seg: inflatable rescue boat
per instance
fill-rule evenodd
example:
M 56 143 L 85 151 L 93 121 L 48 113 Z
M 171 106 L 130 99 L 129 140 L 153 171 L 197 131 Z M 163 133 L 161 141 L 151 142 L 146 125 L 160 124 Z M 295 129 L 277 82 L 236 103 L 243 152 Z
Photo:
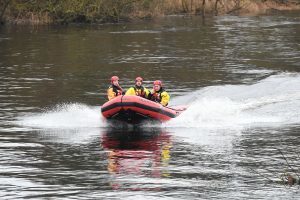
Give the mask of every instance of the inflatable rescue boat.
M 138 124 L 146 120 L 158 121 L 159 122 L 164 122 L 176 117 L 181 114 L 185 110 L 187 106 L 165 107 L 160 104 L 138 96 L 121 95 L 103 104 L 101 108 L 102 115 L 107 119 L 121 121 L 126 122 L 132 124 Z

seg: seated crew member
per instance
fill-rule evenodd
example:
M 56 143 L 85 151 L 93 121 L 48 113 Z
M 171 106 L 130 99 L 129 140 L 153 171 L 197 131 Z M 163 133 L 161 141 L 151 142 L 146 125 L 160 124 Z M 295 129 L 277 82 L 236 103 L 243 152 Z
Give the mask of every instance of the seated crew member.
M 169 102 L 170 98 L 169 94 L 164 90 L 162 86 L 162 82 L 159 80 L 155 80 L 153 84 L 153 89 L 149 95 L 149 99 L 153 101 L 157 102 L 163 105 L 163 106 L 167 106 Z
M 116 76 L 112 76 L 111 79 L 111 84 L 108 89 L 107 92 L 107 96 L 109 101 L 110 100 L 116 97 L 117 96 L 122 95 L 122 90 L 123 90 L 120 86 L 118 80 L 119 82 L 119 78 Z
M 143 79 L 141 77 L 137 77 L 135 80 L 135 86 L 131 87 L 126 91 L 125 95 L 134 95 L 139 96 L 144 98 L 148 98 L 149 94 L 150 93 L 148 89 L 143 86 L 142 85 Z

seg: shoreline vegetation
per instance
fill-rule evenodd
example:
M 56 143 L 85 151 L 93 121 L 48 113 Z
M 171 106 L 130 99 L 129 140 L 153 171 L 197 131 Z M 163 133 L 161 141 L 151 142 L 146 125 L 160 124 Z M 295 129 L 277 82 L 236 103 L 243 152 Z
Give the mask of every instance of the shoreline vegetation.
M 81 23 L 114 23 L 138 20 L 143 20 L 170 15 L 201 15 L 201 17 L 231 14 L 234 15 L 249 15 L 262 14 L 271 11 L 300 10 L 300 0 L 0 0 L 0 24 L 28 24 L 35 25 L 58 24 Z

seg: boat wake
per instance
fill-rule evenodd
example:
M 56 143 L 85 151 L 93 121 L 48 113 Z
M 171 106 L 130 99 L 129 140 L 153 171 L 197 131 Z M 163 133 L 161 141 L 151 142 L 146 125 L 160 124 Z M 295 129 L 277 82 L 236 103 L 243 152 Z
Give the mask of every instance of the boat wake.
M 191 94 L 172 99 L 172 104 L 190 104 L 189 108 L 178 117 L 162 125 L 164 127 L 194 127 L 211 128 L 215 129 L 220 128 L 230 128 L 256 126 L 279 126 L 287 124 L 299 124 L 300 120 L 300 74 L 282 73 L 284 74 L 274 75 L 251 85 L 227 85 L 206 87 Z M 70 104 L 58 105 L 56 108 L 48 110 L 42 113 L 35 113 L 17 118 L 16 123 L 21 126 L 45 129 L 50 128 L 74 129 L 79 128 L 99 128 L 108 126 L 101 115 L 100 107 L 93 107 L 82 104 Z
M 20 117 L 17 120 L 17 124 L 23 126 L 37 128 L 60 128 L 65 129 L 88 128 L 92 128 L 105 127 L 106 125 L 100 113 L 100 107 L 93 107 L 82 104 L 76 103 L 71 104 L 66 104 L 58 105 L 54 108 L 45 110 L 45 112 L 36 114 L 36 113 Z
M 275 126 L 287 124 L 296 124 L 300 122 L 300 75 L 284 73 L 279 75 L 274 75 L 262 80 L 255 84 L 249 85 L 228 85 L 207 87 L 192 94 L 186 99 L 195 99 L 187 110 L 178 117 L 165 124 L 166 127 L 205 127 L 224 128 L 242 126 Z M 181 97 L 179 103 L 185 103 Z

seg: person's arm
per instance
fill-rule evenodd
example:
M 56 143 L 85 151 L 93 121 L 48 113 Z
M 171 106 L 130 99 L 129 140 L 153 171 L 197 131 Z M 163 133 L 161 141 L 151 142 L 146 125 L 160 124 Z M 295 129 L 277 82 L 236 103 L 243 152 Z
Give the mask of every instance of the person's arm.
M 164 92 L 161 93 L 161 102 L 160 102 L 163 106 L 167 106 L 169 102 L 170 98 L 169 94 L 168 93 L 164 91 Z
M 115 97 L 115 93 L 113 92 L 113 88 L 109 88 L 107 91 L 107 95 L 108 99 L 109 100 L 113 99 Z
M 133 87 L 129 88 L 126 92 L 125 95 L 136 95 L 135 91 Z
M 151 100 L 152 97 L 154 92 L 152 89 L 151 92 L 150 90 L 147 98 L 149 100 Z

